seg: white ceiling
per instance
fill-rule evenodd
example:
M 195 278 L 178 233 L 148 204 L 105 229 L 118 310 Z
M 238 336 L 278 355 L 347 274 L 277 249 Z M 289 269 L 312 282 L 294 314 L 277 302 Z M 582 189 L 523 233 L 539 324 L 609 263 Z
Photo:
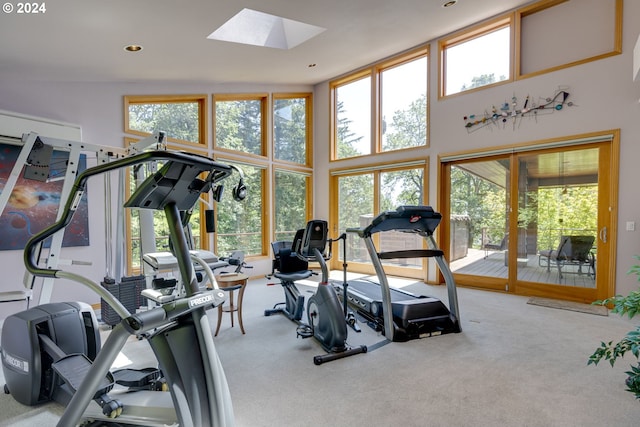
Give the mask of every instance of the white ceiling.
M 530 2 L 530 0 L 460 0 L 452 7 L 442 8 L 443 0 L 104 0 L 45 0 L 46 12 L 37 14 L 23 14 L 0 12 L 0 79 L 16 79 L 89 82 L 189 81 L 222 83 L 315 84 L 411 48 L 477 22 Z M 289 50 L 244 45 L 207 39 L 208 35 L 243 8 L 248 8 L 325 28 L 320 35 Z M 123 46 L 130 44 L 140 44 L 145 48 L 137 53 L 124 52 Z M 3 0 L 3 4 L 7 2 L 17 5 L 17 0 Z

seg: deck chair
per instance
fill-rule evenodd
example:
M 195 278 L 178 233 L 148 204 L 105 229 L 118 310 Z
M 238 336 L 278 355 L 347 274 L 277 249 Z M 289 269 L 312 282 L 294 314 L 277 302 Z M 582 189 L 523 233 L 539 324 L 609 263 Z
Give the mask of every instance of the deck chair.
M 594 258 L 592 253 L 592 249 L 595 238 L 594 236 L 561 236 L 559 247 L 555 250 L 544 250 L 539 252 L 539 265 L 543 266 L 543 259 L 546 263 L 547 271 L 549 271 L 553 262 L 558 270 L 559 277 L 562 278 L 562 268 L 567 265 L 574 265 L 578 266 L 578 274 L 582 274 L 582 266 L 586 264 L 590 275 L 594 268 Z
M 487 259 L 489 255 L 489 251 L 503 251 L 507 249 L 508 241 L 508 232 L 503 238 L 499 244 L 497 243 L 486 243 L 483 245 L 484 253 L 485 251 L 484 259 Z

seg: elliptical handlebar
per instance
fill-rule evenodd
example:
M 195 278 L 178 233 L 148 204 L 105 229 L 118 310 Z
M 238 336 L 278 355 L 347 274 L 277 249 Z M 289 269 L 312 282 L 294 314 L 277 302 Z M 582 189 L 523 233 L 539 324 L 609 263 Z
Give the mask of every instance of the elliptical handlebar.
M 201 172 L 209 171 L 209 175 L 206 179 L 206 184 L 200 190 L 210 189 L 212 184 L 225 178 L 233 173 L 231 166 L 217 162 L 207 157 L 195 154 L 183 152 L 159 150 L 155 150 L 142 153 L 95 166 L 85 170 L 78 175 L 63 210 L 59 220 L 30 238 L 24 249 L 24 263 L 28 271 L 35 276 L 55 278 L 61 270 L 55 269 L 45 269 L 38 267 L 37 254 L 39 244 L 59 231 L 69 225 L 85 191 L 87 182 L 90 177 L 126 167 L 158 160 L 162 160 L 180 163 L 188 166 L 201 168 Z

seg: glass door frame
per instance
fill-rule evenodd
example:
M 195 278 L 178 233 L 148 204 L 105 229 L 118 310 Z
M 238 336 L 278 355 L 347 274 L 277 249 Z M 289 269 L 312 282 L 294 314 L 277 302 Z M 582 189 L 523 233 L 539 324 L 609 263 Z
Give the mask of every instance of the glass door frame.
M 458 285 L 524 295 L 537 296 L 583 302 L 587 303 L 615 295 L 615 269 L 616 251 L 619 160 L 619 129 L 601 132 L 541 141 L 509 147 L 492 148 L 484 151 L 447 154 L 440 155 L 438 159 L 438 202 L 443 218 L 448 219 L 451 215 L 449 203 L 451 192 L 450 172 L 453 164 L 478 158 L 487 159 L 502 159 L 509 158 L 511 166 L 509 213 L 509 234 L 516 237 L 518 229 L 517 218 L 519 197 L 518 192 L 519 156 L 527 154 L 580 149 L 599 148 L 598 171 L 598 215 L 597 234 L 598 254 L 595 267 L 597 272 L 595 288 L 586 288 L 520 281 L 517 277 L 517 239 L 509 239 L 508 278 L 506 282 L 502 279 L 453 273 Z M 450 220 L 443 220 L 439 229 L 438 240 L 445 253 L 446 259 L 450 259 Z M 438 278 L 441 283 L 443 279 L 440 273 Z

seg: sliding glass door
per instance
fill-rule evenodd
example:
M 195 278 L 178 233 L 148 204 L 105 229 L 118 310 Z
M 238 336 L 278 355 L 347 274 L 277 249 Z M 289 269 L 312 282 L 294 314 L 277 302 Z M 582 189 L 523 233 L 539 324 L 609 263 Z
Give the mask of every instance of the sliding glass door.
M 450 166 L 449 226 L 450 230 L 449 259 L 452 271 L 470 283 L 491 289 L 506 290 L 508 283 L 509 228 L 510 220 L 509 214 L 511 165 L 509 157 L 504 156 L 486 159 L 462 161 Z
M 517 293 L 589 302 L 610 295 L 613 272 L 608 270 L 612 247 L 610 231 L 613 227 L 611 194 L 615 192 L 611 158 L 616 153 L 612 140 L 602 142 L 535 148 L 497 155 L 444 162 L 441 177 L 446 180 L 442 211 L 450 218 L 441 238 L 448 243 L 450 265 L 458 283 L 470 286 Z

